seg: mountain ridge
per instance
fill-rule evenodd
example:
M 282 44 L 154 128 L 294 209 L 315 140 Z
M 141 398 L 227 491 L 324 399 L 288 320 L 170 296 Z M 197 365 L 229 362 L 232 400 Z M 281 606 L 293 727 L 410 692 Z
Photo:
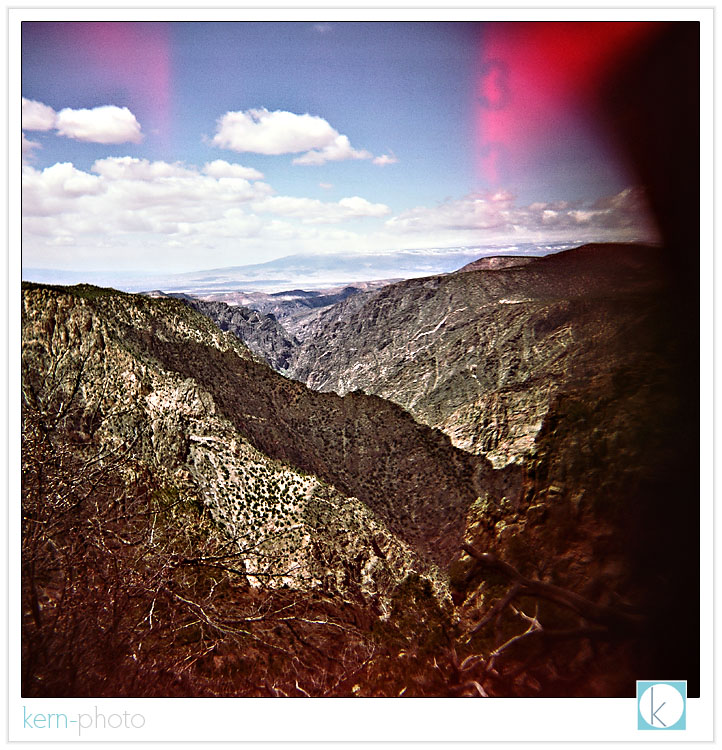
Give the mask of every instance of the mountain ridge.
M 317 389 L 342 393 L 359 388 L 397 402 L 423 422 L 446 431 L 458 447 L 490 455 L 497 465 L 516 460 L 531 447 L 550 395 L 545 392 L 533 408 L 533 419 L 511 424 L 512 442 L 508 445 L 504 430 L 505 412 L 516 411 L 520 403 L 516 395 L 525 389 L 530 377 L 538 378 L 539 366 L 549 369 L 548 387 L 555 391 L 559 382 L 592 355 L 588 343 L 601 337 L 600 346 L 613 347 L 615 311 L 608 306 L 611 297 L 636 299 L 639 294 L 650 296 L 660 289 L 658 250 L 649 247 L 624 245 L 589 245 L 512 266 L 467 270 L 462 273 L 409 280 L 385 287 L 371 297 L 348 301 L 324 311 L 303 334 L 300 346 L 295 349 L 288 374 Z M 501 420 L 502 433 L 487 437 L 476 428 L 483 412 L 492 414 L 491 420 Z M 489 403 L 488 394 L 497 391 L 503 403 Z M 568 349 L 576 335 L 580 350 Z M 579 363 L 570 368 L 560 358 Z M 575 321 L 584 328 L 575 335 Z M 492 360 L 481 352 L 492 351 Z
M 353 364 L 372 365 L 368 385 L 405 384 L 416 399 L 409 410 L 376 394 L 361 393 L 345 374 L 345 395 L 319 392 L 272 370 L 260 356 L 181 299 L 126 294 L 84 285 L 69 289 L 23 284 L 23 629 L 24 695 L 119 695 L 118 666 L 125 695 L 471 695 L 500 695 L 632 695 L 635 677 L 669 667 L 694 678 L 694 528 L 680 502 L 693 487 L 694 415 L 686 414 L 683 372 L 671 293 L 662 283 L 654 251 L 618 247 L 612 255 L 599 246 L 506 268 L 478 270 L 410 281 L 349 297 L 316 320 L 341 374 L 350 330 L 359 345 Z M 540 622 L 540 632 L 522 637 L 522 614 Z M 456 445 L 470 434 L 478 440 L 477 452 Z M 481 399 L 462 387 L 484 385 Z M 680 645 L 668 654 L 669 631 Z M 423 423 L 431 415 L 448 431 Z M 313 335 L 297 348 L 320 344 Z
M 299 285 L 316 289 L 357 284 L 359 280 L 374 281 L 449 272 L 485 253 L 495 254 L 514 249 L 518 252 L 539 255 L 569 246 L 569 243 L 527 243 L 517 246 L 432 248 L 374 253 L 357 253 L 293 254 L 263 263 L 240 266 L 227 266 L 168 275 L 156 272 L 63 271 L 55 269 L 24 268 L 22 279 L 39 283 L 56 283 L 91 282 L 100 286 L 114 286 L 130 292 L 159 288 L 166 292 L 185 292 L 196 296 L 242 289 L 270 291 L 281 291 Z

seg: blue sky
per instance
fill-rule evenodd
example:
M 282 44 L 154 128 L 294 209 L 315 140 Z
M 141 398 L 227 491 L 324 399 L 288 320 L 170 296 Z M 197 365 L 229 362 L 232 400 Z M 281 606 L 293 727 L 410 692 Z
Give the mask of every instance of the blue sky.
M 299 252 L 382 252 L 410 248 L 599 239 L 649 239 L 653 236 L 635 180 L 586 106 L 578 79 L 561 71 L 539 83 L 527 81 L 514 44 L 543 45 L 529 36 L 515 40 L 515 24 L 429 23 L 328 23 L 321 18 L 313 23 L 23 23 L 22 44 L 24 189 L 23 265 L 30 267 L 182 271 L 259 262 Z M 513 144 L 489 139 L 495 127 L 514 133 Z M 501 85 L 490 67 L 509 54 Z M 544 137 L 527 135 L 529 128 L 547 127 Z M 583 60 L 588 72 L 601 58 Z M 505 85 L 503 103 L 492 99 Z M 588 33 L 568 27 L 560 33 Z M 492 167 L 488 154 L 498 150 Z

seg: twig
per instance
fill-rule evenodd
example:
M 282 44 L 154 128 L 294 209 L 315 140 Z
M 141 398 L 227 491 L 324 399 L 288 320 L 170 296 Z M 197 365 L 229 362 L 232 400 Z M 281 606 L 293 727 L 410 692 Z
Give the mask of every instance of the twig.
M 514 567 L 490 553 L 482 553 L 465 543 L 462 547 L 464 551 L 485 567 L 500 571 L 516 582 L 519 587 L 517 595 L 527 595 L 542 598 L 572 610 L 585 619 L 604 624 L 611 630 L 636 629 L 642 625 L 643 619 L 637 612 L 625 612 L 606 606 L 597 604 L 573 592 L 556 585 L 526 578 Z

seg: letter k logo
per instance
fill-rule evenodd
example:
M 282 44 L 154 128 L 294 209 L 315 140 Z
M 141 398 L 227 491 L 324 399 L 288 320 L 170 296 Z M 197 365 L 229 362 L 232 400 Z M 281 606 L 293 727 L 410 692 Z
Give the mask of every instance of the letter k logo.
M 686 728 L 686 681 L 678 681 L 656 682 L 650 681 L 637 681 L 638 730 L 677 730 Z
M 651 723 L 653 726 L 656 719 L 663 727 L 667 726 L 657 715 L 662 708 L 666 705 L 666 701 L 662 703 L 658 706 L 656 711 L 654 705 L 654 685 L 650 689 L 650 699 L 651 705 L 650 709 L 651 717 Z

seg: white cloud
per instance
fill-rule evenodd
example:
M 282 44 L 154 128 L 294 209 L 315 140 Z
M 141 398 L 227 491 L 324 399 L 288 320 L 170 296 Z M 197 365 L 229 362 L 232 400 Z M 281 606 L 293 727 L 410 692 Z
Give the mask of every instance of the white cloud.
M 111 105 L 100 106 L 92 109 L 76 109 L 64 108 L 58 113 L 51 107 L 40 102 L 22 98 L 22 130 L 39 131 L 57 130 L 57 134 L 77 140 L 104 144 L 139 143 L 142 139 L 141 126 L 128 108 Z
M 332 183 L 324 182 L 320 182 L 318 186 L 324 189 L 327 190 L 334 188 Z
M 285 111 L 269 111 L 265 108 L 242 111 L 228 112 L 219 119 L 217 132 L 212 141 L 212 144 L 240 152 L 250 152 L 268 155 L 276 155 L 299 152 L 318 147 L 323 147 L 332 142 L 338 134 L 324 118 L 307 114 L 299 115 Z
M 118 107 L 111 104 L 90 109 L 72 109 L 66 108 L 57 113 L 55 126 L 59 134 L 80 141 L 105 144 L 138 143 L 142 140 L 141 127 L 132 112 L 126 107 Z
M 289 252 L 287 243 L 303 244 L 306 249 L 326 248 L 332 235 L 337 243 L 340 229 L 333 233 L 323 226 L 366 217 L 384 217 L 390 215 L 390 207 L 354 195 L 332 203 L 303 197 L 277 196 L 267 183 L 235 176 L 247 168 L 219 161 L 199 168 L 178 162 L 151 161 L 127 156 L 98 159 L 87 172 L 69 163 L 59 163 L 41 170 L 26 165 L 23 170 L 23 239 L 29 265 L 58 266 L 58 257 L 70 264 L 93 263 L 94 251 L 104 263 L 123 267 L 176 264 L 175 258 L 183 258 L 194 267 L 201 263 L 215 264 L 215 253 L 226 253 L 231 263 L 245 243 L 256 243 L 256 257 Z
M 23 164 L 25 164 L 32 158 L 34 150 L 42 147 L 40 143 L 30 140 L 26 137 L 24 131 L 22 134 L 22 156 Z
M 102 176 L 116 180 L 123 179 L 130 180 L 153 181 L 159 178 L 178 177 L 191 177 L 197 175 L 196 171 L 185 167 L 181 162 L 169 163 L 161 161 L 151 162 L 145 159 L 126 156 L 124 157 L 110 157 L 95 161 L 91 169 Z
M 302 196 L 276 195 L 270 186 L 245 167 L 219 160 L 197 167 L 179 162 L 152 161 L 127 156 L 98 159 L 88 171 L 65 162 L 44 169 L 23 167 L 23 254 L 27 266 L 188 270 L 263 261 L 297 252 L 367 251 L 382 252 L 413 247 L 456 247 L 498 243 L 606 240 L 615 241 L 656 239 L 641 192 L 632 189 L 594 202 L 542 202 L 518 207 L 512 194 L 502 191 L 450 200 L 435 206 L 419 206 L 392 216 L 391 207 L 356 195 L 329 202 Z
M 55 128 L 56 115 L 55 111 L 49 106 L 37 101 L 27 99 L 22 97 L 22 126 L 23 130 L 39 131 L 46 131 Z
M 516 206 L 512 194 L 502 190 L 486 195 L 470 195 L 460 199 L 446 201 L 434 207 L 420 206 L 403 212 L 385 222 L 386 228 L 397 234 L 416 234 L 454 236 L 459 244 L 474 242 L 504 237 L 532 241 L 543 237 L 551 241 L 588 241 L 592 240 L 607 241 L 655 240 L 657 237 L 642 190 L 630 188 L 616 195 L 590 202 L 576 201 L 536 202 L 528 206 Z
M 65 162 L 55 164 L 40 171 L 32 168 L 26 168 L 23 172 L 23 189 L 29 188 L 39 195 L 48 195 L 53 197 L 64 196 L 72 197 L 88 193 L 96 194 L 99 190 L 100 178 L 83 171 L 76 169 L 72 163 Z M 23 204 L 23 212 L 26 212 L 26 206 Z
M 447 201 L 435 207 L 417 207 L 404 212 L 386 222 L 387 226 L 395 230 L 407 232 L 417 232 L 441 229 L 466 230 L 480 230 L 499 229 L 512 224 L 509 214 L 511 200 L 503 194 L 488 196 L 471 195 L 460 199 Z
M 265 213 L 271 213 L 299 218 L 303 224 L 324 224 L 339 223 L 353 218 L 372 217 L 381 217 L 389 214 L 392 210 L 384 204 L 375 204 L 357 196 L 342 199 L 337 202 L 324 202 L 319 200 L 301 197 L 279 196 L 272 196 L 253 203 L 253 208 L 256 212 Z
M 44 231 L 47 226 L 82 232 L 144 231 L 177 232 L 180 224 L 201 223 L 222 218 L 226 211 L 270 195 L 271 187 L 262 182 L 252 182 L 238 177 L 214 177 L 179 163 L 155 162 L 129 157 L 113 157 L 95 161 L 89 173 L 79 170 L 69 163 L 56 164 L 43 170 L 26 167 L 23 172 L 23 217 L 38 217 L 44 220 L 31 222 L 29 226 Z
M 397 163 L 398 159 L 394 154 L 386 155 L 388 154 L 383 154 L 374 158 L 372 163 L 381 166 Z
M 253 168 L 231 163 L 219 159 L 205 164 L 202 171 L 207 174 L 213 177 L 239 177 L 248 180 L 254 180 L 263 179 L 263 173 Z
M 380 216 L 385 215 L 391 212 L 390 208 L 383 204 L 373 204 L 361 197 L 355 196 L 342 199 L 338 201 L 339 206 L 357 216 Z
M 58 163 L 41 171 L 28 167 L 23 168 L 22 183 L 22 207 L 23 217 L 31 216 L 46 217 L 59 216 L 79 205 L 81 197 L 98 195 L 103 188 L 100 178 L 76 169 L 71 163 Z
M 369 151 L 353 149 L 347 136 L 339 134 L 324 118 L 308 114 L 300 115 L 286 111 L 270 111 L 262 108 L 243 111 L 228 112 L 218 120 L 216 133 L 211 142 L 215 145 L 235 151 L 274 155 L 308 152 L 293 160 L 295 164 L 316 165 L 331 161 L 351 159 L 369 159 L 373 156 Z
M 314 24 L 313 29 L 317 32 L 323 34 L 327 33 L 333 30 L 333 25 L 326 23 L 317 23 L 319 24 Z
M 321 165 L 329 161 L 339 161 L 353 159 L 369 159 L 373 156 L 369 151 L 363 150 L 357 150 L 351 147 L 348 137 L 344 135 L 338 135 L 332 143 L 319 150 L 315 149 L 311 150 L 299 157 L 293 159 L 293 164 L 306 165 Z

